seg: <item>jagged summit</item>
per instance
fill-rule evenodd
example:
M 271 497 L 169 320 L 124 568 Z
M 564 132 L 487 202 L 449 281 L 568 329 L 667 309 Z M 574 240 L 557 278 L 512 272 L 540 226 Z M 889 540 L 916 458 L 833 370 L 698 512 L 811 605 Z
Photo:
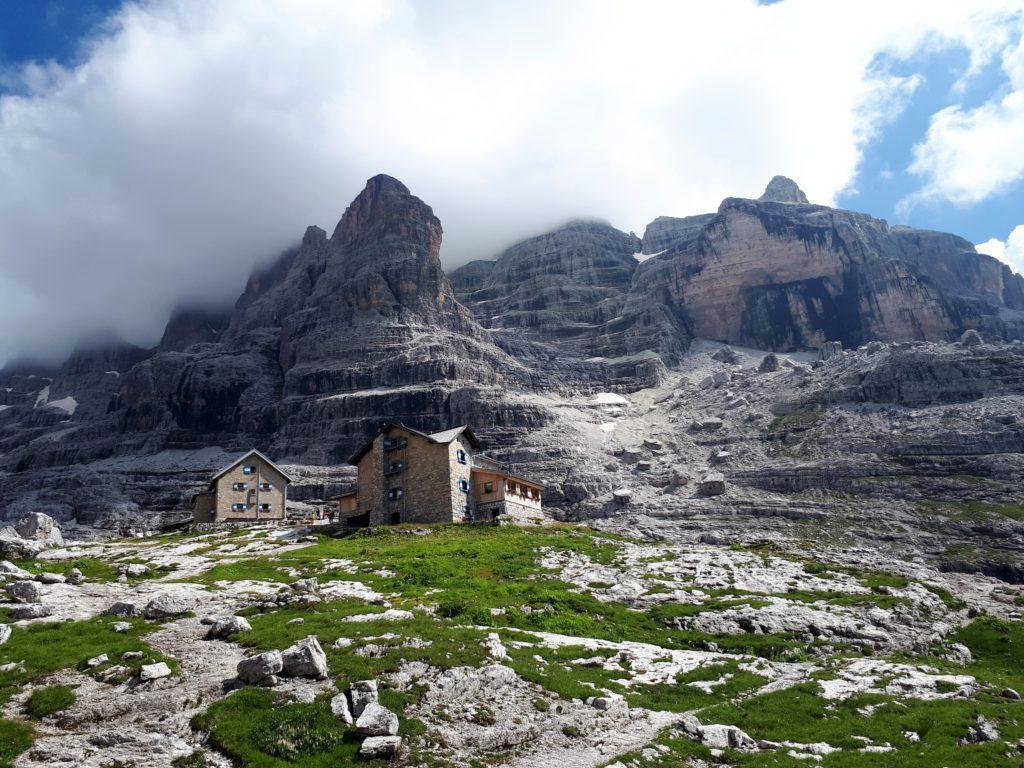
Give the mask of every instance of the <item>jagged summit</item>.
M 805 194 L 799 187 L 796 182 L 789 178 L 781 175 L 776 175 L 769 182 L 764 192 L 758 199 L 758 201 L 792 203 L 809 203 Z
M 333 238 L 340 244 L 349 244 L 364 236 L 378 236 L 386 231 L 403 237 L 420 236 L 439 249 L 442 231 L 441 224 L 429 206 L 411 193 L 403 183 L 388 175 L 379 174 L 368 180 L 364 188 L 348 207 L 336 227 Z

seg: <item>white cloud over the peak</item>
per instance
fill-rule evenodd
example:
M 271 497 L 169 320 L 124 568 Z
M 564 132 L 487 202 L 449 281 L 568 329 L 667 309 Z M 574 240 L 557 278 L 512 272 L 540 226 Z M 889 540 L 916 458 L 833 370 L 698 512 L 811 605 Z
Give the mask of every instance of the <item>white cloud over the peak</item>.
M 1019 12 L 1017 18 L 1003 27 L 1004 36 L 993 35 L 983 42 L 991 57 L 998 54 L 1007 83 L 998 93 L 974 108 L 952 105 L 933 114 L 926 136 L 913 150 L 914 158 L 909 170 L 923 179 L 922 189 L 903 202 L 904 209 L 921 201 L 944 200 L 959 205 L 971 205 L 1004 191 L 1024 179 L 1024 97 L 1024 12 Z
M 0 97 L 0 357 L 29 349 L 64 351 L 78 333 L 107 326 L 138 343 L 153 343 L 175 302 L 233 300 L 250 268 L 298 239 L 309 222 L 329 230 L 368 176 L 390 172 L 433 206 L 444 224 L 446 264 L 490 256 L 510 241 L 576 215 L 596 215 L 637 232 L 658 214 L 682 215 L 713 210 L 726 195 L 757 196 L 776 172 L 795 178 L 813 201 L 828 203 L 854 179 L 863 146 L 905 103 L 920 79 L 894 75 L 877 64 L 932 48 L 962 46 L 980 63 L 1006 45 L 1007 16 L 1021 9 L 1023 0 L 983 0 L 973 3 L 787 0 L 763 7 L 752 0 L 710 0 L 704 2 L 589 0 L 521 4 L 396 0 L 154 0 L 126 6 L 92 42 L 79 66 L 66 70 L 45 62 L 24 68 L 20 94 Z
M 1024 225 L 1018 225 L 1011 232 L 1005 241 L 994 238 L 976 245 L 977 251 L 994 257 L 1007 264 L 1018 274 L 1024 275 Z

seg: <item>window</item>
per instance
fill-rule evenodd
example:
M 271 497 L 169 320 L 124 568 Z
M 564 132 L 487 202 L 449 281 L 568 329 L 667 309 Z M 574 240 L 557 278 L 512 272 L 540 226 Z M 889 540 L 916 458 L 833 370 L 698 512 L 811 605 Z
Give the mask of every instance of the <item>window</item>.
M 397 450 L 403 448 L 407 445 L 407 439 L 403 437 L 392 438 L 390 437 L 385 437 L 383 441 L 383 450 Z
M 270 511 L 272 508 L 272 504 L 268 503 L 261 503 L 259 506 L 260 511 Z
M 493 482 L 486 482 L 484 485 L 484 489 L 485 493 L 493 493 L 494 489 L 494 485 Z
M 464 493 L 468 493 L 470 489 L 470 485 L 468 481 L 463 479 L 464 480 L 459 480 L 459 490 Z
M 398 474 L 402 471 L 404 467 L 404 463 L 400 461 L 395 461 L 390 463 L 384 473 L 386 475 Z
M 232 511 L 242 512 L 247 511 L 248 505 L 244 503 L 236 503 L 231 506 Z
M 232 489 L 236 491 L 244 491 L 248 489 L 248 484 L 244 482 L 236 482 L 232 484 Z
M 272 483 L 268 482 L 261 482 L 258 488 L 262 491 L 268 491 L 273 489 Z
M 456 452 L 456 456 L 458 463 L 463 464 L 467 464 L 467 456 L 466 451 L 462 449 L 458 449 Z
M 257 471 L 255 466 L 243 466 L 243 474 L 248 475 L 253 474 Z
M 393 501 L 401 499 L 403 496 L 403 490 L 399 487 L 388 489 L 388 499 Z

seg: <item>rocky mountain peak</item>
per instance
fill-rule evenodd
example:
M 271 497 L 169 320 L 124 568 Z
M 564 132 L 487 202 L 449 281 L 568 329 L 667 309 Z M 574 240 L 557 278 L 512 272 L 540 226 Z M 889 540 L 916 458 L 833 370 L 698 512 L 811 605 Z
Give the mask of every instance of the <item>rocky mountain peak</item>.
M 769 183 L 758 201 L 792 203 L 809 203 L 805 194 L 799 187 L 796 182 L 789 178 L 781 175 L 775 175 Z
M 348 207 L 337 225 L 332 239 L 339 245 L 348 245 L 367 237 L 379 239 L 390 234 L 404 238 L 425 239 L 432 246 L 430 250 L 436 255 L 439 250 L 442 231 L 441 224 L 429 206 L 411 193 L 405 185 L 391 176 L 380 174 L 369 179 L 364 188 Z

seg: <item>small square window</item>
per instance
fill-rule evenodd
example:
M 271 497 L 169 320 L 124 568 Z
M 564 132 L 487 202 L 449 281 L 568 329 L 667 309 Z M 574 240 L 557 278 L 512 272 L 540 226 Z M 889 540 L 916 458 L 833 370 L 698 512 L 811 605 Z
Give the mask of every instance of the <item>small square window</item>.
M 403 496 L 403 491 L 401 487 L 389 489 L 388 494 L 388 500 L 400 500 Z
M 461 492 L 468 493 L 470 489 L 470 483 L 466 480 L 459 480 L 459 489 Z
M 247 504 L 243 503 L 236 503 L 232 505 L 232 510 L 237 512 L 242 511 L 247 511 Z
M 272 508 L 272 504 L 268 503 L 260 503 L 259 507 L 261 511 L 270 511 Z
M 243 466 L 243 474 L 247 475 L 254 474 L 256 470 L 256 466 Z
M 236 482 L 232 484 L 232 489 L 236 491 L 244 491 L 248 489 L 248 484 L 244 482 Z
M 493 482 L 486 482 L 484 485 L 484 489 L 485 493 L 493 493 L 494 489 L 494 485 Z
M 273 489 L 272 483 L 268 482 L 262 482 L 259 487 L 261 491 L 268 491 Z
M 456 455 L 458 463 L 465 464 L 467 463 L 467 456 L 466 451 L 462 449 L 458 449 L 456 452 Z

